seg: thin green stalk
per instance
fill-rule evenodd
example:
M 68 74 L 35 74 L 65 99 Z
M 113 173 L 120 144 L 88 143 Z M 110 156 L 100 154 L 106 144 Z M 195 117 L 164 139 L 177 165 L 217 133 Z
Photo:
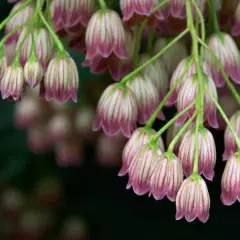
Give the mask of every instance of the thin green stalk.
M 165 47 L 154 56 L 146 62 L 140 66 L 132 72 L 123 78 L 121 81 L 122 84 L 126 84 L 128 80 L 129 80 L 139 73 L 140 72 L 150 64 L 152 63 L 156 60 L 171 47 L 183 37 L 189 32 L 189 28 L 187 28 L 181 33 Z
M 151 128 L 157 117 L 160 112 L 164 106 L 166 102 L 170 96 L 176 88 L 178 85 L 184 78 L 189 69 L 193 62 L 193 61 L 192 57 L 191 59 L 187 66 L 185 70 L 176 81 L 174 84 L 163 99 L 156 110 L 155 111 L 151 116 L 147 123 L 146 122 L 146 127 L 147 127 Z
M 103 10 L 107 9 L 107 6 L 105 0 L 98 0 L 98 2 L 100 6 L 101 9 Z
M 218 18 L 215 6 L 214 0 L 207 1 L 209 2 L 209 7 L 211 12 L 213 23 L 213 25 L 215 33 L 219 33 L 221 32 L 218 22 Z
M 240 149 L 240 140 L 231 123 L 226 115 L 224 111 L 218 102 L 212 95 L 207 88 L 205 90 L 206 92 L 212 100 L 217 108 L 219 112 L 223 118 L 230 130 L 234 138 L 234 139 L 236 142 L 238 149 L 239 151 Z
M 228 76 L 224 69 L 224 68 L 217 56 L 215 55 L 205 42 L 203 42 L 199 37 L 198 39 L 199 43 L 205 48 L 206 48 L 211 55 L 214 59 L 216 63 L 218 68 L 219 68 L 224 79 L 225 80 L 228 87 L 231 91 L 233 95 L 240 106 L 240 97 L 234 86 L 231 82 L 231 81 Z
M 21 11 L 26 7 L 27 7 L 28 4 L 32 2 L 32 0 L 29 0 L 24 3 L 9 15 L 8 16 L 6 19 L 1 22 L 0 26 L 0 30 L 2 30 L 5 25 L 11 20 L 11 18 Z
M 175 146 L 180 139 L 181 137 L 185 132 L 189 126 L 196 117 L 197 116 L 197 112 L 195 111 L 191 118 L 188 119 L 188 120 L 183 126 L 174 138 L 169 145 L 168 150 L 167 152 L 172 153 L 173 153 L 174 149 Z
M 183 115 L 195 105 L 195 102 L 192 103 L 185 108 L 184 110 L 179 113 L 165 124 L 153 137 L 152 140 L 152 142 L 156 142 L 163 133 L 174 123 L 177 119 Z
M 152 51 L 153 46 L 154 36 L 155 31 L 153 29 L 149 29 L 148 39 L 147 44 L 147 52 L 150 56 Z

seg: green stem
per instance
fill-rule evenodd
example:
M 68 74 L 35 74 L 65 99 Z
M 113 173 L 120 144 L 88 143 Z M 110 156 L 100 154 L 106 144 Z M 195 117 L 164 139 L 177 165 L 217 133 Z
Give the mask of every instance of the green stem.
M 209 91 L 210 90 L 206 89 L 205 90 L 216 106 L 219 112 L 225 121 L 231 132 L 238 147 L 238 150 L 240 150 L 240 140 L 231 123 L 226 115 L 224 111 L 218 102 L 212 95 Z
M 211 12 L 213 23 L 213 25 L 215 33 L 219 33 L 221 32 L 218 22 L 218 18 L 215 6 L 214 0 L 207 1 L 209 2 L 209 7 Z
M 187 28 L 181 33 L 173 40 L 166 46 L 154 56 L 146 62 L 129 74 L 122 79 L 121 82 L 122 84 L 126 84 L 128 80 L 129 80 L 139 73 L 140 72 L 150 64 L 156 60 L 171 47 L 183 37 L 189 32 L 189 28 Z
M 228 87 L 231 91 L 233 95 L 240 106 L 240 97 L 234 86 L 231 82 L 231 81 L 225 71 L 223 66 L 218 58 L 212 51 L 205 42 L 203 42 L 199 37 L 198 40 L 203 47 L 206 48 L 211 55 L 214 59 L 216 63 L 218 68 L 219 68 L 224 79 L 225 80 Z
M 163 133 L 174 123 L 177 119 L 183 115 L 190 109 L 195 105 L 195 102 L 192 103 L 185 108 L 184 110 L 179 113 L 165 124 L 153 137 L 152 140 L 152 142 L 156 142 Z
M 26 7 L 27 7 L 28 4 L 32 2 L 32 0 L 29 0 L 24 3 L 9 15 L 5 20 L 1 22 L 0 26 L 0 30 L 11 20 L 13 16 L 14 16 L 21 11 Z
M 154 36 L 155 31 L 153 29 L 149 29 L 148 39 L 147 44 L 147 52 L 149 55 L 150 57 L 152 50 L 153 46 Z
M 198 174 L 198 168 L 199 152 L 199 138 L 198 134 L 201 123 L 202 125 L 200 117 L 197 117 L 196 125 L 195 130 L 195 148 L 194 155 L 193 170 L 193 174 Z
M 187 66 L 185 70 L 176 81 L 167 94 L 163 99 L 156 110 L 155 111 L 151 116 L 147 123 L 146 122 L 146 127 L 147 127 L 151 128 L 157 117 L 160 112 L 164 106 L 167 100 L 171 95 L 176 88 L 183 79 L 188 71 L 193 62 L 192 57 L 191 59 Z
M 192 122 L 197 115 L 197 114 L 196 110 L 195 112 L 192 116 L 192 117 L 188 119 L 188 120 L 183 126 L 174 138 L 169 145 L 168 150 L 167 152 L 172 153 L 173 153 L 174 149 L 175 146 L 183 134 L 184 134 L 188 127 Z
M 98 0 L 99 4 L 101 9 L 103 10 L 107 9 L 107 6 L 105 0 Z

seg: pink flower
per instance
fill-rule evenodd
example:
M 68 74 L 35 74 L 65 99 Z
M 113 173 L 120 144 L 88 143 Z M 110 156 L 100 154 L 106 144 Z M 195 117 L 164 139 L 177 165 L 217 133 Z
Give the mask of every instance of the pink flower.
M 171 154 L 165 153 L 159 157 L 153 166 L 153 170 L 150 181 L 150 186 L 151 190 L 150 191 L 153 196 L 156 200 L 160 200 L 167 196 L 170 201 L 175 201 L 177 193 L 183 181 L 183 172 L 182 165 L 180 159 L 173 154 Z
M 178 220 L 184 217 L 185 217 L 188 222 L 192 222 L 193 221 L 197 218 L 202 222 L 204 223 L 208 220 L 209 216 L 210 202 L 210 198 L 208 190 L 205 181 L 199 176 L 191 176 L 186 179 L 183 182 L 178 192 L 176 199 L 176 220 Z
M 232 28 L 232 35 L 235 36 L 239 36 L 240 34 L 240 3 L 239 1 L 237 7 L 234 17 L 234 22 Z
M 113 53 L 118 57 L 123 59 L 127 58 L 125 48 L 125 44 L 126 38 L 125 31 L 123 25 L 119 16 L 115 11 L 109 10 L 104 11 L 100 10 L 95 13 L 91 18 L 86 31 L 86 46 L 87 50 L 86 55 L 86 60 L 90 60 L 99 54 L 101 57 L 107 58 Z
M 129 167 L 135 155 L 139 148 L 141 148 L 141 147 L 149 142 L 156 132 L 155 130 L 146 128 L 137 128 L 133 133 L 131 137 L 128 141 L 123 150 L 122 159 L 122 167 L 119 172 L 118 176 L 123 176 L 127 174 L 128 170 Z M 158 143 L 163 152 L 164 150 L 164 144 L 162 139 L 161 136 L 158 140 Z
M 24 80 L 23 69 L 22 67 L 18 65 L 19 66 L 10 65 L 6 70 L 4 75 L 0 83 L 0 87 L 3 100 L 4 99 L 9 98 L 15 100 L 15 101 L 20 99 L 21 98 L 24 86 Z
M 221 199 L 224 205 L 231 206 L 236 200 L 240 201 L 240 160 L 239 153 L 235 153 L 227 160 L 226 165 L 222 176 L 221 185 L 222 192 L 221 195 Z
M 150 191 L 150 181 L 152 174 L 153 170 L 153 166 L 158 157 L 162 154 L 162 151 L 158 143 L 149 143 L 139 148 L 131 162 L 129 168 L 128 172 L 129 176 L 129 180 L 127 185 L 127 189 L 131 188 L 132 186 L 134 192 L 138 195 L 143 195 Z
M 105 133 L 110 136 L 117 134 L 121 130 L 125 136 L 130 137 L 131 135 L 131 130 L 136 129 L 136 123 L 138 114 L 137 103 L 136 98 L 133 92 L 129 88 L 118 83 L 116 83 L 109 86 L 103 93 L 99 101 L 97 109 L 97 115 L 95 120 L 93 124 L 93 130 L 96 131 L 102 127 Z
M 147 76 L 142 76 L 144 75 L 140 74 L 131 79 L 127 82 L 127 86 L 132 90 L 136 97 L 138 108 L 138 122 L 141 124 L 145 124 L 151 116 L 158 106 L 160 102 L 160 97 L 158 92 L 156 88 L 152 82 Z M 158 115 L 160 119 L 164 120 L 165 118 L 162 112 Z
M 198 171 L 200 175 L 203 174 L 208 180 L 212 180 L 214 176 L 214 169 L 216 162 L 216 148 L 214 140 L 212 134 L 208 129 L 204 128 L 200 128 L 198 132 L 198 141 L 199 147 L 198 145 L 199 150 L 198 161 Z M 188 130 L 184 136 L 183 136 L 179 149 L 178 155 L 182 162 L 183 166 L 184 173 L 187 177 L 191 175 L 193 171 L 194 158 L 195 150 L 195 128 Z
M 182 75 L 186 70 L 187 71 L 184 77 L 177 86 L 171 95 L 168 99 L 166 105 L 172 105 L 176 103 L 177 102 L 177 98 L 180 90 L 183 86 L 187 78 L 188 78 L 197 73 L 197 71 L 195 63 L 193 62 L 190 66 L 188 70 L 187 67 L 189 65 L 191 58 L 192 57 L 188 57 L 182 60 L 181 60 L 174 72 L 171 78 L 170 83 L 170 88 L 174 86 L 176 82 Z M 211 77 L 211 73 L 204 61 L 203 63 L 203 67 L 204 73 L 210 77 Z
M 71 99 L 75 102 L 77 102 L 77 92 L 79 84 L 79 80 L 78 71 L 77 67 L 73 59 L 69 56 L 62 55 L 62 53 L 59 53 L 51 60 L 49 64 L 45 74 L 44 85 L 44 94 L 47 101 L 49 101 L 55 98 L 57 101 L 65 102 Z
M 223 159 L 226 160 L 234 153 L 237 151 L 237 145 L 231 131 L 228 126 L 227 126 L 225 130 L 224 139 L 225 150 L 223 155 Z M 240 137 L 240 111 L 238 111 L 231 117 L 230 121 L 233 128 L 236 132 L 238 137 Z
M 0 60 L 0 82 L 3 77 L 7 68 L 7 59 L 4 55 Z
M 230 35 L 226 33 L 220 33 L 222 34 L 218 35 L 215 34 L 211 36 L 208 42 L 208 45 L 210 49 L 217 57 L 223 66 L 225 71 L 232 79 L 235 83 L 239 84 L 240 82 L 240 56 L 238 48 L 236 44 Z M 205 60 L 209 67 L 212 73 L 213 79 L 217 87 L 222 87 L 225 85 L 225 81 L 222 75 L 220 70 L 217 65 L 216 62 L 211 55 L 208 50 L 205 50 L 204 55 Z
M 182 111 L 193 102 L 195 101 L 197 95 L 199 84 L 196 73 L 195 75 L 192 76 L 186 79 L 184 84 L 178 95 L 177 101 L 177 105 L 178 113 Z M 204 91 L 204 119 L 208 121 L 209 125 L 214 128 L 218 128 L 217 115 L 217 110 L 215 105 L 208 95 Z M 217 93 L 215 85 L 212 79 L 205 76 L 204 79 L 204 83 L 214 98 L 217 99 Z M 192 116 L 192 115 L 195 110 L 195 106 L 194 106 L 189 110 L 179 118 L 178 117 L 177 123 L 181 125 L 188 117 Z

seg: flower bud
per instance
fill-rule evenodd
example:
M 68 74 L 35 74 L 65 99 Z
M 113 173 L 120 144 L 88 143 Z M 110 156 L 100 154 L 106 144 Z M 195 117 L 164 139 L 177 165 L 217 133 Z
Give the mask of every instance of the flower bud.
M 92 16 L 88 25 L 86 32 L 86 46 L 87 50 L 86 55 L 86 60 L 90 60 L 94 58 L 98 54 L 103 57 L 107 58 L 113 53 L 120 58 L 126 58 L 125 46 L 126 37 L 124 28 L 120 18 L 116 11 L 108 10 L 99 10 Z
M 226 163 L 222 177 L 221 184 L 222 193 L 221 194 L 221 199 L 224 205 L 225 205 L 229 206 L 233 204 L 238 200 L 239 202 L 240 196 L 240 160 L 239 153 L 234 153 L 234 154 L 230 156 Z
M 150 181 L 150 188 L 151 188 L 150 192 L 156 200 L 160 200 L 167 196 L 170 201 L 175 201 L 177 193 L 183 181 L 183 173 L 182 164 L 179 158 L 172 154 L 165 153 L 160 156 L 157 160 L 153 166 L 153 170 L 152 175 Z
M 119 172 L 118 176 L 123 176 L 127 174 L 128 170 L 129 167 L 135 155 L 139 148 L 141 148 L 141 147 L 149 142 L 156 132 L 156 131 L 152 129 L 142 128 L 137 128 L 133 133 L 131 137 L 128 141 L 123 150 L 122 159 L 122 167 Z M 165 150 L 163 141 L 161 137 L 159 137 L 158 142 L 159 146 L 163 152 Z
M 205 182 L 200 176 L 196 176 L 196 177 L 191 176 L 186 179 L 183 182 L 178 192 L 176 199 L 176 220 L 178 220 L 184 217 L 185 217 L 188 222 L 192 222 L 193 221 L 197 218 L 202 222 L 204 223 L 208 220 L 209 216 L 210 202 L 210 198 L 206 183 Z
M 198 160 L 198 169 L 199 175 L 203 174 L 208 180 L 212 180 L 214 176 L 214 169 L 216 162 L 216 148 L 214 140 L 212 134 L 208 129 L 204 128 L 200 128 L 197 134 L 198 140 L 198 147 L 199 151 Z M 187 177 L 191 175 L 193 171 L 193 169 L 196 145 L 195 147 L 195 138 L 196 136 L 195 129 L 189 129 L 183 137 L 179 148 L 179 152 L 178 155 L 182 162 L 184 173 Z
M 93 124 L 93 130 L 96 131 L 102 127 L 104 132 L 108 135 L 112 136 L 116 134 L 121 130 L 125 136 L 130 137 L 131 135 L 131 131 L 136 128 L 137 114 L 138 116 L 137 103 L 136 98 L 133 92 L 129 88 L 118 83 L 116 83 L 107 87 L 103 93 L 99 101 L 97 109 L 97 115 L 95 120 Z
M 145 194 L 149 192 L 150 190 L 150 181 L 152 174 L 153 170 L 153 166 L 158 157 L 162 154 L 162 151 L 160 147 L 157 143 L 149 143 L 139 148 L 135 154 L 129 166 L 128 172 L 129 174 L 129 178 L 127 186 L 127 190 L 131 187 L 132 187 L 134 192 L 138 195 L 140 196 Z

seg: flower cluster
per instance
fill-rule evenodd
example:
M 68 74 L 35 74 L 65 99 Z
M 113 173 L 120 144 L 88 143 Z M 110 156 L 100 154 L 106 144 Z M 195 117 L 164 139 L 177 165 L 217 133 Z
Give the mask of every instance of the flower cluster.
M 100 74 L 108 71 L 114 81 L 103 92 L 98 103 L 93 128 L 94 132 L 102 129 L 107 136 L 111 136 L 112 141 L 104 137 L 99 142 L 105 152 L 109 151 L 112 158 L 118 152 L 113 146 L 122 146 L 123 141 L 117 137 L 123 135 L 129 139 L 123 150 L 122 165 L 119 176 L 128 175 L 127 189 L 132 188 L 137 195 L 148 194 L 158 200 L 162 199 L 166 196 L 169 200 L 176 203 L 176 219 L 186 218 L 188 222 L 198 219 L 205 223 L 209 218 L 210 198 L 204 178 L 211 181 L 214 179 L 214 170 L 216 163 L 216 144 L 210 128 L 225 130 L 225 149 L 223 157 L 227 162 L 222 178 L 222 202 L 226 205 L 232 205 L 240 196 L 240 173 L 239 169 L 240 149 L 239 109 L 240 99 L 237 88 L 240 83 L 240 55 L 237 43 L 233 37 L 240 34 L 240 3 L 236 6 L 232 2 L 230 15 L 233 23 L 232 32 L 222 30 L 221 11 L 224 7 L 222 1 L 216 0 L 122 0 L 110 7 L 108 1 L 98 0 L 98 5 L 92 0 L 53 0 L 49 6 L 44 0 L 17 2 L 7 19 L 0 27 L 6 25 L 6 35 L 0 43 L 1 50 L 0 73 L 0 88 L 3 98 L 18 100 L 32 88 L 40 88 L 39 93 L 45 100 L 37 100 L 36 104 L 43 104 L 47 101 L 57 100 L 58 104 L 72 99 L 76 103 L 79 80 L 77 66 L 66 50 L 61 40 L 76 51 L 81 51 L 86 56 L 81 66 L 88 67 L 93 74 Z M 38 128 L 31 132 L 31 139 L 44 137 L 42 125 L 48 119 L 49 133 L 53 141 L 63 141 L 65 145 L 57 144 L 57 152 L 75 162 L 75 154 L 79 154 L 75 131 L 79 127 L 84 131 L 86 122 L 78 124 L 72 123 L 80 121 L 72 109 L 62 104 L 55 115 L 51 115 L 52 107 L 45 112 L 23 98 L 17 111 L 19 122 L 26 125 L 38 122 Z M 171 120 L 163 111 L 163 106 L 173 107 L 178 111 Z M 156 132 L 152 127 L 157 118 L 163 121 L 167 118 L 167 123 Z M 162 134 L 167 130 L 167 139 L 164 145 Z M 209 25 L 205 27 L 205 18 L 208 14 Z M 121 14 L 116 11 L 120 6 Z M 48 144 L 44 139 L 41 144 Z

